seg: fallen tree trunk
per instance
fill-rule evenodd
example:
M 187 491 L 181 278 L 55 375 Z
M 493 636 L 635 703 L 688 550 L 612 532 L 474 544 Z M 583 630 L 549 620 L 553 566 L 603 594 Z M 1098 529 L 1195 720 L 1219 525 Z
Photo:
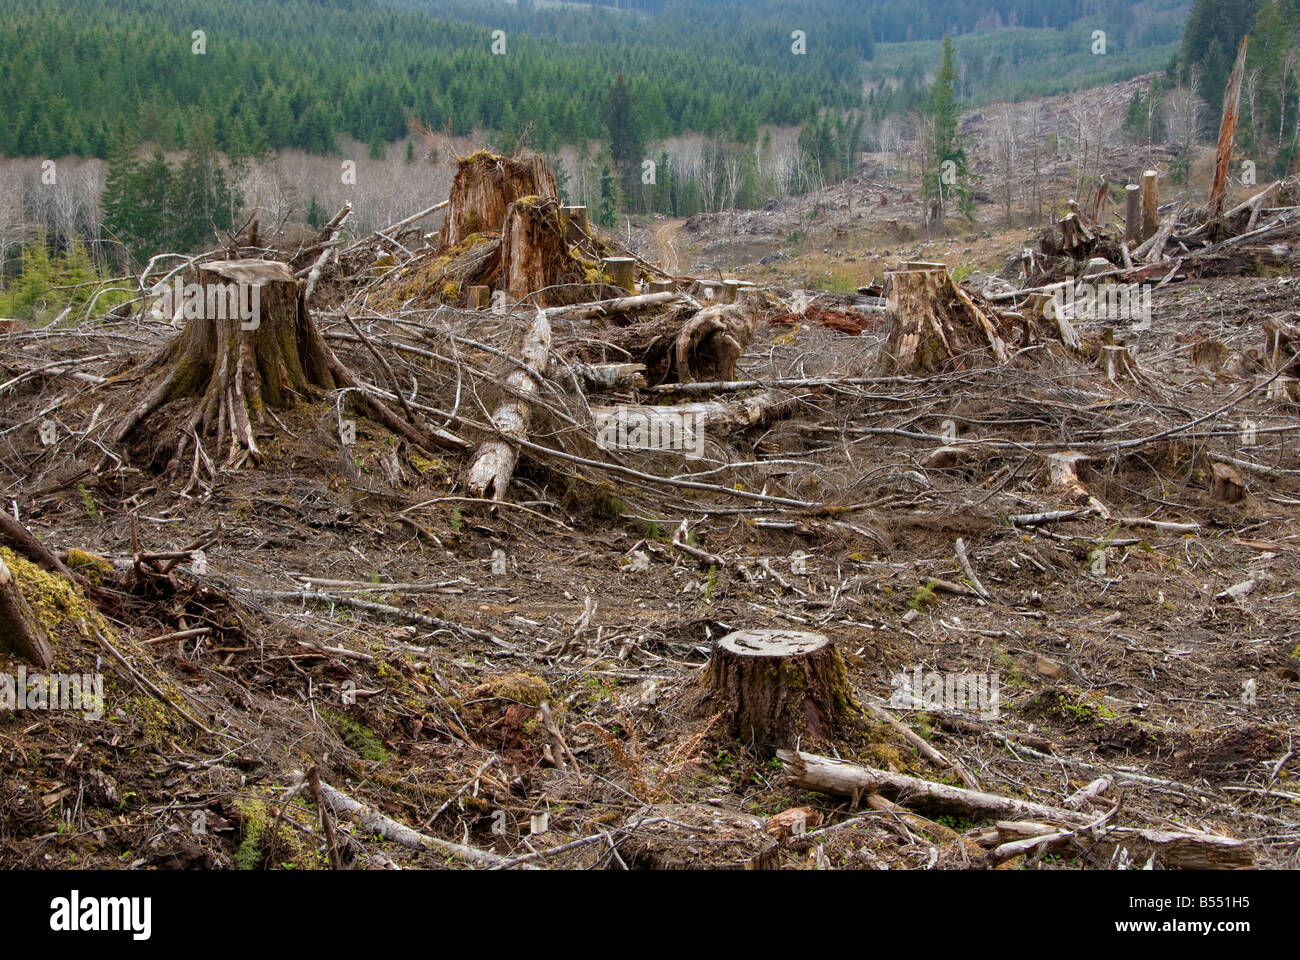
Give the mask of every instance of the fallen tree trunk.
M 518 448 L 510 441 L 526 439 L 531 416 L 530 399 L 538 394 L 538 380 L 544 375 L 551 344 L 551 328 L 545 313 L 539 309 L 532 326 L 524 338 L 521 348 L 521 356 L 526 369 L 515 368 L 506 378 L 505 385 L 512 395 L 502 401 L 492 415 L 492 423 L 500 435 L 482 443 L 476 451 L 467 470 L 466 481 L 471 496 L 502 500 L 518 460 Z
M 858 765 L 823 756 L 781 749 L 776 756 L 788 765 L 787 770 L 792 786 L 837 796 L 854 797 L 879 792 L 916 810 L 960 816 L 966 819 L 1044 819 L 1069 824 L 1085 824 L 1094 819 L 1074 811 L 957 787 Z
M 548 317 L 570 320 L 583 320 L 623 313 L 655 306 L 661 306 L 684 300 L 684 295 L 675 291 L 654 293 L 562 306 L 549 307 L 545 311 Z
M 324 782 L 319 781 L 320 796 L 328 807 L 337 815 L 357 822 L 363 829 L 383 838 L 410 848 L 424 848 L 448 855 L 471 865 L 486 868 L 502 867 L 508 863 L 507 859 L 493 853 L 464 845 L 443 840 L 420 833 L 376 811 Z M 302 771 L 294 771 L 293 776 L 298 784 L 306 778 Z
M 53 656 L 45 631 L 23 596 L 16 579 L 0 556 L 0 651 L 14 654 L 47 671 L 53 663 Z

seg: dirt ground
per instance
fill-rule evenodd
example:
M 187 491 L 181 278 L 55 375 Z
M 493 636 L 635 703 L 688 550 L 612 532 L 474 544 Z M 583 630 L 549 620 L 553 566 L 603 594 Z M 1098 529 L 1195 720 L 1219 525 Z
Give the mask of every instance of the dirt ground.
M 1295 750 L 1300 702 L 1300 461 L 1296 400 L 1267 389 L 1262 321 L 1295 319 L 1293 270 L 1172 282 L 1155 290 L 1152 326 L 1081 324 L 1082 353 L 1029 344 L 1007 365 L 971 364 L 938 377 L 874 378 L 883 331 L 868 311 L 857 334 L 787 319 L 792 289 L 814 289 L 830 268 L 854 284 L 813 304 L 828 311 L 856 311 L 853 290 L 899 259 L 920 256 L 996 270 L 1027 241 L 1025 230 L 999 231 L 990 219 L 959 237 L 882 242 L 881 227 L 819 226 L 790 257 L 739 272 L 769 286 L 769 303 L 736 374 L 790 392 L 801 404 L 794 417 L 727 437 L 703 464 L 671 456 L 634 462 L 650 479 L 526 452 L 504 505 L 466 498 L 458 453 L 424 456 L 336 396 L 279 410 L 259 440 L 265 460 L 184 492 L 156 452 L 183 419 L 183 403 L 163 407 L 123 460 L 104 443 L 114 412 L 130 405 L 137 361 L 163 345 L 166 325 L 110 317 L 88 329 L 0 332 L 0 482 L 4 508 L 99 590 L 98 603 L 4 547 L 3 556 L 50 630 L 58 671 L 104 675 L 103 718 L 67 711 L 0 711 L 0 866 L 39 868 L 463 868 L 468 847 L 507 867 L 610 868 L 961 869 L 992 866 L 978 840 L 994 825 L 947 815 L 930 821 L 793 786 L 781 760 L 683 708 L 716 639 L 737 628 L 774 627 L 825 633 L 844 655 L 855 700 L 884 707 L 989 792 L 1053 806 L 1104 775 L 1115 822 L 1245 839 L 1257 867 L 1300 866 Z M 831 746 L 841 759 L 959 786 L 957 775 L 866 709 L 856 730 Z M 991 716 L 889 705 L 899 677 L 917 670 L 998 676 L 1001 702 Z M 1002 869 L 1124 867 L 1129 854 L 1079 839 L 1054 853 L 1012 857 Z M 647 253 L 689 261 L 720 236 L 664 222 L 646 229 Z M 368 327 L 385 349 L 433 341 L 445 314 Z M 317 321 L 340 358 L 370 372 L 369 357 L 324 310 Z M 1053 482 L 1046 456 L 1061 447 L 1089 450 L 1074 488 Z M 1238 503 L 1211 497 L 1213 465 L 1236 460 L 1246 489 Z M 1096 356 L 1112 340 L 1128 346 L 1141 377 L 1109 379 Z M 328 788 L 366 804 L 370 819 L 324 814 Z M 407 351 L 398 369 L 426 400 L 430 363 Z M 471 333 L 504 351 L 521 327 L 506 321 Z M 376 835 L 374 813 L 419 832 L 417 843 Z M 959 537 L 988 598 L 978 597 L 953 552 Z M 1195 364 L 1196 341 L 1222 343 L 1223 363 Z M 798 807 L 806 833 L 768 819 Z M 706 495 L 652 478 L 705 480 Z M 559 347 L 590 334 L 576 325 L 559 330 Z M 684 520 L 695 554 L 672 543 Z M 557 420 L 536 441 L 545 445 L 568 429 Z M 956 442 L 966 452 L 945 461 L 932 453 Z

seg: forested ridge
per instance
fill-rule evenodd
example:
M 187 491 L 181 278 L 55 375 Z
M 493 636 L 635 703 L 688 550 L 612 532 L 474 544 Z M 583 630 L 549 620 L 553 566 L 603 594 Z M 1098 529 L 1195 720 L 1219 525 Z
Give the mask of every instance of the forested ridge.
M 637 131 L 646 140 L 692 131 L 739 140 L 756 124 L 799 124 L 818 110 L 845 110 L 863 106 L 863 63 L 874 57 L 876 41 L 936 40 L 946 34 L 1015 26 L 1056 29 L 1104 20 L 1113 26 L 1116 47 L 1168 40 L 1146 35 L 1128 3 L 1052 0 L 952 3 L 935 0 L 899 3 L 820 0 L 795 7 L 772 0 L 602 4 L 535 7 L 482 0 L 223 0 L 8 0 L 0 29 L 0 97 L 9 107 L 0 118 L 0 156 L 108 156 L 116 134 L 170 148 L 186 148 L 203 116 L 210 121 L 217 146 L 233 155 L 296 147 L 318 154 L 335 151 L 340 134 L 374 145 L 402 138 L 412 121 L 459 136 L 476 129 L 499 131 L 510 141 L 527 127 L 532 145 L 547 150 L 603 135 L 602 107 L 611 83 L 620 72 L 627 77 Z M 1178 10 L 1185 0 L 1150 0 L 1140 5 L 1147 12 Z M 494 30 L 505 31 L 505 55 L 492 52 Z M 204 31 L 204 54 L 193 53 L 195 30 Z M 793 53 L 793 32 L 802 31 L 804 55 Z

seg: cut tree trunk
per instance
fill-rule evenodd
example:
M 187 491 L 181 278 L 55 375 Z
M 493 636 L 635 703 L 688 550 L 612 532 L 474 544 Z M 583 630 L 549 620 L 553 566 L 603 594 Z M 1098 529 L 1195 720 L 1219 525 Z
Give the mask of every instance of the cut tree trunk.
M 476 233 L 497 233 L 502 230 L 510 204 L 527 197 L 556 198 L 558 193 L 554 177 L 542 156 L 530 154 L 509 158 L 482 150 L 460 159 L 449 195 L 449 209 L 440 234 L 439 248 L 445 251 L 454 247 L 466 238 Z
M 286 264 L 278 261 L 242 260 L 202 263 L 190 293 L 202 292 L 202 302 L 186 296 L 182 304 L 173 304 L 173 317 L 185 316 L 188 324 L 151 363 L 166 369 L 166 374 L 117 428 L 113 441 L 121 443 L 147 415 L 171 399 L 199 398 L 185 424 L 171 464 L 179 463 L 193 437 L 215 431 L 217 450 L 227 445 L 227 464 L 236 465 L 261 456 L 254 432 L 268 407 L 282 407 L 341 385 L 335 374 L 336 361 L 308 317 L 300 286 Z
M 503 271 L 502 285 L 510 299 L 515 303 L 528 301 L 538 306 L 561 302 L 558 291 L 547 290 L 562 281 L 570 263 L 559 214 L 558 200 L 535 197 L 526 197 L 509 205 L 502 231 L 501 259 Z
M 1153 236 L 1159 227 L 1158 171 L 1154 170 L 1146 170 L 1143 177 L 1142 190 L 1142 206 L 1143 210 L 1142 225 L 1142 240 L 1146 241 Z
M 167 466 L 174 473 L 193 451 L 192 478 L 197 479 L 201 463 L 214 470 L 202 442 L 211 437 L 215 454 L 225 449 L 225 465 L 236 468 L 261 456 L 256 434 L 269 409 L 284 408 L 337 388 L 359 386 L 355 378 L 334 356 L 311 321 L 301 286 L 284 263 L 276 260 L 210 261 L 199 266 L 195 283 L 173 308 L 173 318 L 186 318 L 186 325 L 145 368 L 165 371 L 142 401 L 121 420 L 111 439 L 119 445 L 153 412 L 168 402 L 188 398 L 197 401 L 179 428 L 180 435 Z M 397 416 L 374 397 L 362 393 L 360 403 L 372 417 L 413 442 L 428 446 L 439 445 L 422 430 Z
M 521 357 L 527 369 L 514 368 L 504 381 L 509 394 L 493 412 L 492 423 L 500 435 L 482 442 L 475 453 L 466 472 L 467 484 L 471 496 L 503 500 L 517 462 L 519 452 L 513 441 L 526 439 L 531 418 L 530 399 L 538 395 L 538 383 L 545 371 L 551 344 L 551 328 L 545 313 L 539 309 L 532 326 L 523 339 Z
M 844 662 L 831 640 L 820 634 L 770 629 L 736 631 L 719 640 L 703 673 L 686 698 L 686 710 L 698 716 L 723 715 L 729 734 L 737 739 L 756 745 L 762 753 L 801 742 L 829 742 L 848 729 L 861 712 L 853 699 Z
M 44 629 L 23 596 L 16 579 L 0 556 L 0 651 L 18 656 L 47 671 L 53 663 L 53 655 Z
M 991 350 L 997 362 L 1007 362 L 1008 353 L 1005 343 L 988 315 L 954 283 L 945 265 L 909 264 L 907 268 L 888 273 L 888 301 L 891 315 L 880 363 L 881 370 L 885 375 L 916 372 L 933 373 L 965 367 L 967 355 L 975 351 Z

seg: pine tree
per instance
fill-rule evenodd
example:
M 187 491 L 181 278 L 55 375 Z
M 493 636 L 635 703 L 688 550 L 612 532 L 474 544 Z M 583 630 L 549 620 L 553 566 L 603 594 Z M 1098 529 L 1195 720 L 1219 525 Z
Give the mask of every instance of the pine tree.
M 600 225 L 608 229 L 613 228 L 616 222 L 617 200 L 617 185 L 608 165 L 602 167 L 600 182 L 600 203 L 597 220 Z

